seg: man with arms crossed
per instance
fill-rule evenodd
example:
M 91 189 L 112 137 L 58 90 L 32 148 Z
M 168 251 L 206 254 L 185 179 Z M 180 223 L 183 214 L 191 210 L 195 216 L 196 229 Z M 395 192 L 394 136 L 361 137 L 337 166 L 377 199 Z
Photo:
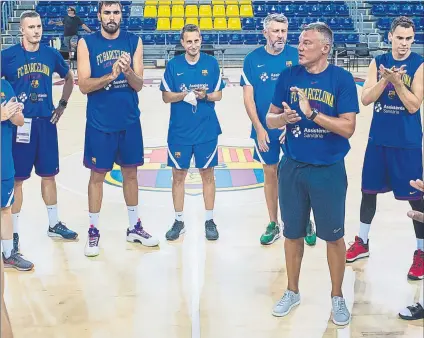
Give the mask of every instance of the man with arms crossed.
M 165 103 L 171 103 L 171 114 L 168 135 L 168 166 L 172 166 L 172 193 L 175 212 L 175 220 L 173 225 L 166 235 L 167 240 L 175 240 L 185 231 L 183 214 L 184 198 L 185 191 L 184 186 L 191 159 L 194 155 L 195 165 L 199 170 L 203 184 L 203 194 L 206 211 L 205 218 L 205 232 L 207 240 L 218 240 L 219 234 L 213 219 L 213 212 L 215 197 L 215 187 L 214 168 L 218 163 L 218 135 L 222 133 L 215 109 L 215 101 L 220 101 L 222 97 L 222 90 L 225 86 L 217 60 L 213 57 L 200 52 L 202 39 L 199 28 L 195 25 L 188 24 L 181 30 L 181 43 L 187 53 L 175 57 L 168 62 L 161 84 L 162 98 Z
M 357 113 L 359 109 L 356 86 L 352 75 L 344 69 L 328 63 L 327 59 L 333 43 L 333 33 L 325 23 L 313 23 L 305 27 L 299 38 L 299 65 L 284 70 L 280 75 L 267 119 L 267 123 L 270 128 L 287 128 L 286 138 L 283 148 L 284 154 L 279 167 L 279 199 L 282 219 L 284 223 L 286 269 L 288 277 L 288 286 L 283 296 L 273 309 L 273 316 L 286 316 L 292 308 L 300 303 L 299 277 L 304 248 L 303 238 L 306 234 L 306 226 L 312 209 L 314 214 L 317 237 L 327 242 L 327 257 L 332 284 L 332 320 L 337 325 L 344 325 L 350 322 L 350 315 L 341 291 L 345 267 L 345 246 L 344 237 L 345 203 L 347 187 L 347 180 L 344 159 L 350 148 L 348 139 L 354 134 Z
M 59 155 L 57 129 L 56 125 L 64 111 L 73 89 L 73 75 L 60 53 L 53 48 L 40 44 L 42 33 L 42 24 L 39 14 L 33 11 L 26 11 L 21 14 L 20 23 L 20 30 L 22 34 L 22 42 L 2 51 L 1 58 L 2 76 L 9 81 L 17 96 L 18 100 L 25 104 L 23 112 L 25 119 L 25 125 L 14 130 L 13 141 L 13 155 L 15 170 L 15 182 L 14 186 L 15 200 L 12 207 L 14 235 L 14 249 L 19 252 L 19 242 L 18 227 L 23 198 L 22 186 L 24 181 L 30 177 L 33 167 L 35 167 L 35 173 L 41 177 L 41 193 L 47 209 L 49 221 L 48 236 L 70 240 L 75 240 L 79 234 L 67 228 L 59 219 L 57 204 L 57 191 L 55 177 L 59 172 Z M 55 72 L 65 80 L 61 98 L 58 107 L 54 109 L 52 91 L 52 77 Z
M 266 126 L 266 115 L 274 93 L 275 85 L 282 70 L 298 63 L 298 53 L 296 49 L 287 44 L 288 20 L 283 14 L 270 14 L 265 19 L 263 24 L 264 28 L 263 33 L 267 41 L 266 45 L 258 48 L 248 54 L 245 59 L 240 84 L 243 88 L 244 102 L 247 113 L 252 123 L 251 138 L 255 141 L 254 160 L 262 162 L 265 181 L 264 188 L 270 221 L 265 232 L 260 239 L 261 244 L 266 245 L 271 244 L 280 237 L 280 228 L 277 217 L 278 209 L 277 164 L 280 158 L 281 148 L 279 137 L 284 138 L 285 131 L 271 130 Z M 307 244 L 313 245 L 317 242 L 312 222 L 310 222 L 305 240 Z
M 374 110 L 367 148 L 365 155 L 362 176 L 362 199 L 360 211 L 360 222 L 359 236 L 355 236 L 355 241 L 348 250 L 346 256 L 347 262 L 353 262 L 358 259 L 369 256 L 369 243 L 368 236 L 371 223 L 376 211 L 377 194 L 392 191 L 396 199 L 409 201 L 413 210 L 423 212 L 424 208 L 423 193 L 410 186 L 410 180 L 422 177 L 423 170 L 422 159 L 422 148 L 423 136 L 420 109 L 423 99 L 424 80 L 423 75 L 423 58 L 418 54 L 411 52 L 411 46 L 414 40 L 415 28 L 413 21 L 405 17 L 398 17 L 392 23 L 389 39 L 392 44 L 392 51 L 376 57 L 370 65 L 368 76 L 363 88 L 361 100 L 364 105 L 374 104 Z M 424 224 L 417 220 L 413 221 L 417 244 L 412 263 L 408 273 L 408 278 L 414 280 L 424 279 Z
M 138 191 L 137 166 L 144 164 L 144 154 L 138 95 L 143 86 L 143 49 L 141 39 L 135 35 L 120 29 L 120 25 L 122 21 L 122 7 L 119 1 L 101 1 L 98 7 L 98 18 L 101 23 L 101 30 L 93 34 L 83 37 L 78 44 L 78 63 L 79 85 L 81 92 L 88 95 L 87 112 L 87 120 L 85 136 L 84 165 L 91 170 L 88 188 L 89 216 L 89 226 L 88 237 L 85 249 L 85 255 L 90 257 L 99 255 L 99 244 L 100 234 L 98 228 L 99 217 L 103 195 L 103 183 L 107 172 L 112 170 L 114 162 L 120 165 L 123 178 L 123 192 L 128 211 L 129 223 L 127 230 L 127 241 L 140 243 L 146 246 L 157 246 L 160 242 L 144 230 L 138 214 Z

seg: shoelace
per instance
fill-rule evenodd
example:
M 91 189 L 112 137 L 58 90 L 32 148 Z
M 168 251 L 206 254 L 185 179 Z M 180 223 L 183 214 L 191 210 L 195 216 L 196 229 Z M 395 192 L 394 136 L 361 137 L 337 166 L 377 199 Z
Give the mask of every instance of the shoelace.
M 179 231 L 182 227 L 182 222 L 174 222 L 173 227 L 172 225 L 172 230 L 174 231 L 178 230 Z
M 216 225 L 212 222 L 211 221 L 207 222 L 205 226 L 207 230 L 214 230 L 216 229 Z
M 344 312 L 345 304 L 345 300 L 342 298 L 340 298 L 336 300 L 336 302 L 334 312 L 337 313 L 342 313 Z
M 287 292 L 285 292 L 283 296 L 278 303 L 278 305 L 284 305 L 286 303 L 291 301 L 292 295 Z
M 62 231 L 69 231 L 69 230 L 64 223 L 60 222 L 54 227 L 58 227 L 55 229 Z
M 423 263 L 422 260 L 422 256 L 421 258 L 420 254 L 415 254 L 413 260 L 413 264 L 411 264 L 415 267 L 421 267 Z
M 142 224 L 135 226 L 136 233 L 140 235 L 145 238 L 149 238 L 152 236 L 146 232 L 141 225 Z
M 358 239 L 358 241 L 350 242 L 348 243 L 349 247 L 350 248 L 346 251 L 350 252 L 354 251 L 356 249 L 356 245 L 362 245 L 359 241 Z
M 266 231 L 267 233 L 271 233 L 274 229 L 276 226 L 277 225 L 268 224 Z

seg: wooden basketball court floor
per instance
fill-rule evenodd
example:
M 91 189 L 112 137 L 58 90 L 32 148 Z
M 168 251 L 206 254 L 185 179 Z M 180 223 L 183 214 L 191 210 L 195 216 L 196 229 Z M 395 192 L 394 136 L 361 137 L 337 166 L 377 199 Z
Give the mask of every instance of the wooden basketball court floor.
M 286 288 L 286 274 L 282 239 L 268 247 L 261 246 L 258 240 L 268 221 L 260 174 L 252 178 L 252 169 L 259 167 L 250 161 L 248 150 L 253 146 L 249 138 L 250 124 L 243 105 L 242 90 L 237 84 L 241 69 L 231 69 L 225 73 L 231 84 L 223 92 L 223 100 L 215 105 L 223 131 L 218 143 L 223 147 L 220 156 L 230 170 L 245 169 L 246 177 L 236 184 L 222 178 L 216 197 L 215 219 L 220 231 L 220 240 L 208 243 L 204 237 L 204 209 L 202 197 L 198 193 L 199 174 L 191 173 L 185 208 L 186 235 L 174 243 L 167 242 L 164 236 L 174 219 L 169 175 L 160 180 L 158 175 L 167 170 L 159 164 L 163 159 L 170 108 L 162 102 L 158 85 L 162 70 L 145 70 L 146 85 L 140 94 L 141 117 L 146 151 L 151 161 L 145 165 L 155 171 L 156 181 L 140 190 L 141 215 L 146 229 L 160 238 L 160 248 L 147 248 L 125 242 L 127 214 L 118 178 L 112 178 L 104 188 L 104 202 L 100 217 L 101 255 L 90 259 L 83 254 L 88 226 L 87 186 L 89 171 L 82 166 L 86 99 L 76 86 L 65 114 L 59 123 L 61 170 L 57 178 L 60 218 L 79 233 L 79 242 L 56 242 L 46 235 L 47 214 L 40 193 L 40 179 L 34 175 L 24 186 L 24 200 L 20 224 L 21 252 L 36 264 L 34 271 L 28 273 L 6 270 L 6 301 L 17 338 L 116 338 L 131 337 L 162 338 L 270 338 L 423 337 L 423 321 L 407 322 L 397 318 L 398 311 L 418 300 L 423 282 L 409 282 L 406 277 L 416 243 L 412 224 L 406 215 L 410 205 L 395 200 L 390 193 L 378 197 L 378 209 L 370 234 L 371 258 L 347 265 L 343 290 L 353 317 L 349 326 L 339 328 L 331 322 L 330 280 L 326 259 L 326 245 L 319 238 L 316 246 L 305 248 L 300 284 L 302 303 L 289 316 L 278 318 L 271 316 L 271 310 Z M 346 244 L 353 239 L 359 228 L 360 186 L 361 170 L 372 110 L 361 106 L 356 132 L 351 140 L 352 148 L 346 160 L 349 180 L 346 222 Z M 53 90 L 55 102 L 59 100 L 62 86 L 56 85 Z M 161 160 L 152 160 L 155 153 Z M 150 174 L 143 174 L 147 182 Z

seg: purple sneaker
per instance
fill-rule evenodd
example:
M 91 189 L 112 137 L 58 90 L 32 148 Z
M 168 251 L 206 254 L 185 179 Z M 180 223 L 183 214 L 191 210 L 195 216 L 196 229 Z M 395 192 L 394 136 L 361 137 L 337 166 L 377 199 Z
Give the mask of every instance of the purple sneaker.
M 143 229 L 140 219 L 139 219 L 137 223 L 134 227 L 133 229 L 127 229 L 127 241 L 130 242 L 136 242 L 140 243 L 145 246 L 150 247 L 156 246 L 159 245 L 159 240 L 156 238 L 152 236 Z
M 99 241 L 100 237 L 99 230 L 92 225 L 91 225 L 88 232 L 88 236 L 84 252 L 86 257 L 94 257 L 98 255 L 99 255 Z

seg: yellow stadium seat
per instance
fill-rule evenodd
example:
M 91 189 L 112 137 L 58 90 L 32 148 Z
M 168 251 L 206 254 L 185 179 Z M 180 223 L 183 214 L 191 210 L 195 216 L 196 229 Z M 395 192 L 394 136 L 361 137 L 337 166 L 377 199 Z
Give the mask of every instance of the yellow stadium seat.
M 199 23 L 198 18 L 186 18 L 185 24 L 187 25 L 188 24 L 193 24 L 197 26 L 199 26 Z
M 250 0 L 239 0 L 239 4 L 241 5 L 246 4 L 251 5 L 252 1 Z
M 241 5 L 240 8 L 240 17 L 253 17 L 253 10 L 251 5 Z
M 158 17 L 170 17 L 171 15 L 171 11 L 170 6 L 166 5 L 159 5 L 158 8 Z
M 185 10 L 185 16 L 188 17 L 198 17 L 198 9 L 197 5 L 186 5 Z
M 183 0 L 172 0 L 172 5 L 184 5 L 185 1 Z
M 144 11 L 144 17 L 153 18 L 157 17 L 157 11 L 156 6 L 148 5 L 149 6 L 145 6 Z
M 237 5 L 239 4 L 238 0 L 225 0 L 225 4 L 228 5 Z
M 200 18 L 200 29 L 203 30 L 212 30 L 213 28 L 212 19 L 210 18 Z
M 171 5 L 171 0 L 159 0 L 158 3 L 159 1 L 159 5 Z
M 226 9 L 226 13 L 227 17 L 239 17 L 239 9 L 238 5 L 228 5 Z
M 225 17 L 226 15 L 225 10 L 225 6 L 223 5 L 214 5 L 213 8 L 213 17 Z
M 199 16 L 202 17 L 212 17 L 212 13 L 211 6 L 209 5 L 200 5 L 199 8 Z
M 212 5 L 215 5 L 219 4 L 224 5 L 225 1 L 223 0 L 212 0 Z
M 146 0 L 145 2 L 145 6 L 149 5 L 153 5 L 156 6 L 158 2 L 158 0 Z
M 172 17 L 184 17 L 184 6 L 182 5 L 173 5 L 172 8 Z
M 168 18 L 158 18 L 157 25 L 157 30 L 170 30 L 170 19 Z
M 182 18 L 172 18 L 171 25 L 171 30 L 181 30 L 184 26 L 184 19 Z
M 241 30 L 241 23 L 239 18 L 229 18 L 228 21 L 228 30 Z
M 217 30 L 227 30 L 227 22 L 226 18 L 215 18 L 214 21 L 214 29 Z

